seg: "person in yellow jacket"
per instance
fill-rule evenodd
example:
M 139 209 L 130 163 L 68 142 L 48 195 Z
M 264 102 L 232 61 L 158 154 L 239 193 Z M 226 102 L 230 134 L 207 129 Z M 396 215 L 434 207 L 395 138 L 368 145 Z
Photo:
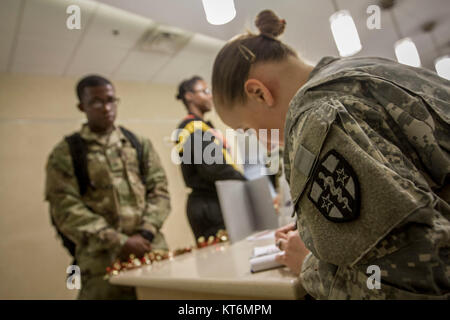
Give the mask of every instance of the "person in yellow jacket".
M 178 126 L 176 146 L 181 160 L 181 170 L 186 186 L 191 189 L 187 202 L 187 216 L 193 233 L 196 238 L 213 236 L 220 230 L 225 228 L 224 222 L 215 186 L 215 181 L 232 179 L 241 180 L 245 179 L 233 162 L 226 141 L 220 133 L 216 130 L 211 122 L 204 119 L 205 114 L 213 109 L 212 96 L 206 82 L 198 76 L 194 76 L 180 83 L 176 98 L 182 101 L 188 113 Z M 210 155 L 212 159 L 207 159 Z

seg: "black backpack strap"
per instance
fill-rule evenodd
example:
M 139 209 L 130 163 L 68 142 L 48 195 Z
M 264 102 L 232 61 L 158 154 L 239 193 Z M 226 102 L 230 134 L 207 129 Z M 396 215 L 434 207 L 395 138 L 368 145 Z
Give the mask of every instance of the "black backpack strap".
M 71 135 L 66 137 L 65 139 L 69 146 L 71 156 L 75 175 L 79 186 L 80 196 L 85 194 L 90 183 L 87 164 L 87 146 L 85 142 L 79 133 L 75 133 Z
M 74 171 L 79 187 L 80 195 L 82 195 L 87 191 L 87 187 L 90 183 L 87 167 L 87 147 L 84 141 L 79 133 L 74 134 L 66 137 L 65 140 L 68 144 L 70 153 L 72 160 Z M 55 228 L 60 238 L 62 239 L 63 245 L 69 252 L 75 258 L 75 254 L 76 247 L 75 243 L 62 233 L 58 227 L 52 215 L 51 216 L 51 223 Z M 76 259 L 71 264 L 76 264 Z
M 140 174 L 142 183 L 146 186 L 146 178 L 148 170 L 148 163 L 147 158 L 144 153 L 143 147 L 136 135 L 127 129 L 123 127 L 119 127 L 124 135 L 127 139 L 132 145 L 135 149 L 137 153 L 137 158 L 138 158 Z

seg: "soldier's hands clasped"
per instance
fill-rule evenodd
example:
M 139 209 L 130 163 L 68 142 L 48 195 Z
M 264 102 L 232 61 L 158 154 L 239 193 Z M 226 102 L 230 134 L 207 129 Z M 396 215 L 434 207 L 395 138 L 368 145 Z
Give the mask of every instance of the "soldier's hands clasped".
M 126 260 L 130 256 L 128 255 L 133 254 L 137 257 L 140 258 L 146 253 L 151 251 L 151 244 L 148 240 L 144 238 L 139 234 L 135 234 L 135 235 L 130 236 L 126 242 L 123 246 L 120 253 L 119 254 L 119 258 Z

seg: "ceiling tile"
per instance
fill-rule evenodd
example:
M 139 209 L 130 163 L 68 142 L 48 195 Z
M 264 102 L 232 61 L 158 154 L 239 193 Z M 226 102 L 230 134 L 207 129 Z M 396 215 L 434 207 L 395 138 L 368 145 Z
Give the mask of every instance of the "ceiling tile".
M 109 76 L 121 65 L 124 59 L 144 33 L 153 28 L 156 24 L 149 19 L 115 8 L 104 5 L 99 5 L 81 41 L 78 45 L 72 60 L 66 70 L 66 74 L 71 75 L 83 75 L 87 73 L 98 73 Z M 118 34 L 114 35 L 112 30 L 117 30 Z M 129 74 L 135 73 L 132 70 Z M 146 80 L 151 76 L 147 75 Z M 141 71 L 139 74 L 144 75 Z
M 155 73 L 159 71 L 171 58 L 170 56 L 156 53 L 147 52 L 133 51 L 127 57 L 120 67 L 114 75 L 114 78 L 119 79 L 132 79 L 135 75 L 137 79 L 142 79 L 151 80 Z
M 13 72 L 28 73 L 35 73 L 56 74 L 61 75 L 64 69 L 65 64 L 74 48 L 75 44 L 70 41 L 66 41 L 50 39 L 43 37 L 39 39 L 34 37 L 19 36 L 11 70 Z
M 444 51 L 440 54 L 450 54 L 450 38 L 449 34 L 450 26 L 450 19 L 445 19 L 447 20 L 440 20 L 436 26 L 435 30 L 433 32 L 433 36 L 434 36 L 439 47 L 439 48 Z M 449 17 L 450 15 L 450 11 L 448 15 Z
M 106 5 L 100 4 L 92 21 L 87 32 L 84 37 L 83 42 L 108 44 L 124 48 L 132 48 L 143 35 L 144 33 L 153 28 L 156 24 L 149 19 L 127 12 L 123 10 L 112 7 Z M 112 30 L 117 30 L 118 34 L 114 35 Z
M 281 39 L 297 50 L 304 59 L 312 63 L 318 62 L 321 57 L 328 55 L 339 56 L 330 30 L 329 19 L 334 10 L 331 0 L 322 1 L 304 0 L 281 0 L 277 1 L 269 0 L 257 0 L 235 1 L 235 5 L 237 13 L 235 19 L 226 25 L 218 26 L 208 25 L 200 1 L 191 4 L 187 1 L 181 0 L 165 0 L 163 6 L 155 1 L 139 0 L 130 1 L 114 0 L 98 0 L 105 3 L 147 16 L 155 21 L 224 40 L 227 40 L 238 34 L 244 33 L 248 30 L 257 31 L 253 23 L 258 12 L 264 9 L 271 9 L 287 21 L 287 28 Z M 402 31 L 405 36 L 416 37 L 422 33 L 421 26 L 425 21 L 436 20 L 441 25 L 446 24 L 445 28 L 439 26 L 435 32 L 438 43 L 443 44 L 448 44 L 450 40 L 449 26 L 450 0 L 403 0 L 398 2 L 394 9 Z M 394 58 L 393 43 L 397 37 L 392 28 L 392 23 L 388 15 L 382 14 L 382 30 L 368 30 L 366 24 L 368 16 L 366 11 L 368 6 L 378 2 L 371 0 L 337 0 L 339 9 L 347 9 L 351 12 L 360 34 L 363 50 L 355 56 L 367 55 Z M 444 50 L 447 54 L 450 50 L 450 45 L 446 45 Z
M 192 76 L 193 75 L 199 75 L 200 71 L 205 68 L 212 68 L 212 61 L 217 53 L 223 45 L 224 41 L 214 39 L 202 35 L 196 34 L 192 38 L 188 44 L 175 56 L 170 61 L 163 69 L 158 72 L 152 80 L 153 82 L 162 83 L 177 83 L 184 79 Z
M 30 37 L 43 38 L 50 38 L 56 40 L 63 40 L 77 41 L 81 35 L 97 3 L 92 1 L 82 0 L 72 1 L 74 0 L 27 0 L 24 8 L 23 19 L 20 29 L 20 34 Z M 79 5 L 81 14 L 81 30 L 69 30 L 66 25 L 66 21 L 69 16 L 66 12 L 67 7 L 73 4 Z
M 209 57 L 201 54 L 196 54 L 188 52 L 181 52 L 173 59 L 159 72 L 152 79 L 153 82 L 162 83 L 176 83 L 182 80 L 197 74 L 199 69 L 204 65 L 204 61 Z
M 66 71 L 66 75 L 73 75 L 77 76 L 89 73 L 99 73 L 105 75 L 110 75 L 128 53 L 128 49 L 112 45 L 100 44 L 91 44 L 83 43 L 77 50 L 72 62 Z
M 324 55 L 338 55 L 329 26 L 329 17 L 334 11 L 331 1 L 293 0 L 257 0 L 235 1 L 237 15 L 233 21 L 223 26 L 212 26 L 207 23 L 200 2 L 191 3 L 185 0 L 169 0 L 159 1 L 137 0 L 130 1 L 116 0 L 24 0 L 23 22 L 18 28 L 19 35 L 13 62 L 13 70 L 23 72 L 35 72 L 58 73 L 65 69 L 70 74 L 83 74 L 89 72 L 100 72 L 131 80 L 176 83 L 182 78 L 195 74 L 209 78 L 217 50 L 222 46 L 224 41 L 247 30 L 256 31 L 253 20 L 260 10 L 270 8 L 287 21 L 286 33 L 280 38 L 298 51 L 305 60 L 315 64 Z M 416 43 L 424 65 L 429 67 L 437 54 L 421 29 L 422 23 L 434 19 L 439 23 L 433 33 L 444 54 L 450 53 L 450 35 L 447 31 L 450 27 L 450 2 L 446 0 L 399 0 L 395 10 L 403 35 L 412 37 Z M 373 0 L 337 0 L 339 7 L 350 11 L 358 28 L 363 48 L 356 56 L 379 56 L 395 59 L 393 46 L 398 37 L 395 33 L 389 15 L 382 13 L 382 30 L 368 30 L 366 23 L 368 15 L 366 11 L 368 5 L 373 4 Z M 156 26 L 155 22 L 181 28 L 190 33 L 197 33 L 186 47 L 173 57 L 137 51 L 134 46 L 146 32 Z M 2 39 L 0 50 L 0 71 L 5 71 L 12 46 L 21 0 L 0 0 L 0 35 Z M 79 4 L 81 8 L 82 30 L 67 30 L 66 25 L 67 14 L 66 9 L 69 4 Z M 112 32 L 115 28 L 120 33 L 114 37 Z M 199 32 L 213 38 L 198 35 Z

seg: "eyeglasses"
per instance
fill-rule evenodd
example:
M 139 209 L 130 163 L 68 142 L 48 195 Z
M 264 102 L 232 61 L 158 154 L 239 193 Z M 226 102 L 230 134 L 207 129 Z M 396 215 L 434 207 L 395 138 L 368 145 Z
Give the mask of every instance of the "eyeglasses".
M 120 98 L 114 97 L 109 97 L 106 101 L 99 99 L 96 98 L 89 102 L 88 104 L 91 108 L 95 109 L 99 109 L 108 104 L 114 105 L 118 105 L 120 102 Z
M 206 88 L 204 89 L 197 90 L 193 90 L 191 91 L 195 93 L 198 92 L 202 92 L 207 95 L 211 94 L 211 90 L 210 88 Z

